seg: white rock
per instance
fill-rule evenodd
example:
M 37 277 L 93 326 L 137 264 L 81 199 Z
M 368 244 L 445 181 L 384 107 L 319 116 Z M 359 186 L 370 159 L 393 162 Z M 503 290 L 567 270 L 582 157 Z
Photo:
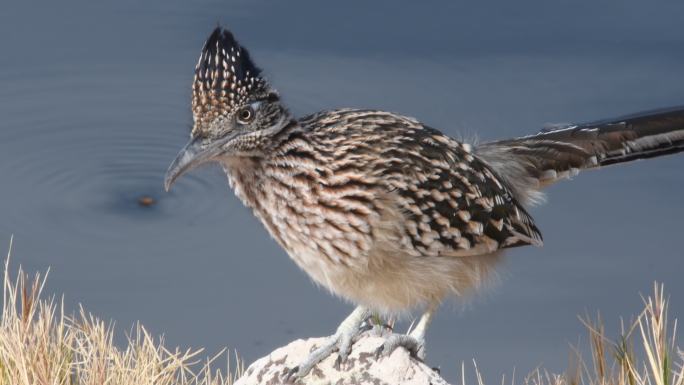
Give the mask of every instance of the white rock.
M 389 384 L 394 385 L 449 385 L 446 381 L 440 377 L 438 373 L 423 363 L 411 357 L 405 349 L 398 348 L 390 356 L 376 359 L 374 353 L 377 348 L 382 345 L 384 337 L 365 336 L 353 345 L 352 351 L 346 363 L 339 370 L 333 366 L 337 358 L 336 352 L 320 363 L 305 377 L 296 381 L 295 384 L 316 385 L 341 385 L 345 384 L 364 385 L 368 384 L 379 385 Z M 313 350 L 325 342 L 326 338 L 314 338 L 306 340 L 296 340 L 285 346 L 277 349 L 270 354 L 252 363 L 241 378 L 233 385 L 275 385 L 284 384 L 283 379 L 284 374 L 291 368 L 296 366 Z

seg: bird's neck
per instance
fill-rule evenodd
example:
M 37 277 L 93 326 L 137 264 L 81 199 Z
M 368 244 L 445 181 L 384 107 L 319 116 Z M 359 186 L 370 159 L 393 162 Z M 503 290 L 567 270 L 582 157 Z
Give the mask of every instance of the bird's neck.
M 291 251 L 293 239 L 289 239 L 282 231 L 282 210 L 287 200 L 298 194 L 297 189 L 292 188 L 292 174 L 300 172 L 300 166 L 293 162 L 293 154 L 297 154 L 304 148 L 310 146 L 305 127 L 301 127 L 298 122 L 294 121 L 271 138 L 274 145 L 261 156 L 224 158 L 221 162 L 230 184 L 236 195 L 260 219 L 274 239 L 287 250 Z
M 228 178 L 230 186 L 234 191 L 237 197 L 247 206 L 254 209 L 259 201 L 258 192 L 254 187 L 259 185 L 261 177 L 259 171 L 262 161 L 259 157 L 245 157 L 242 156 L 226 158 L 221 160 L 221 165 Z
M 263 189 L 266 179 L 273 176 L 269 171 L 273 165 L 288 156 L 287 152 L 303 145 L 306 128 L 300 125 L 296 120 L 292 119 L 280 130 L 268 139 L 268 146 L 264 146 L 257 156 L 236 156 L 224 158 L 220 162 L 229 180 L 230 185 L 245 205 L 256 210 L 260 210 L 260 195 L 264 193 Z
M 268 143 L 265 147 L 263 152 L 265 158 L 268 158 L 278 154 L 283 147 L 284 147 L 295 138 L 305 131 L 306 128 L 301 125 L 298 121 L 293 118 L 291 118 L 281 129 L 268 138 Z

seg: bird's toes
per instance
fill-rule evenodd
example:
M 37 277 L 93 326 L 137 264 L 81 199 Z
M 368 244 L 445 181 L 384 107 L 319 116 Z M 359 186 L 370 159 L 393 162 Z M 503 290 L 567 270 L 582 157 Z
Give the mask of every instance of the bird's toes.
M 374 356 L 376 360 L 381 358 L 382 357 L 385 350 L 385 345 L 383 344 L 377 348 L 374 352 Z
M 363 328 L 360 328 L 359 331 L 352 333 L 341 333 L 337 342 L 336 347 L 338 352 L 338 356 L 333 366 L 338 370 L 342 370 L 342 366 L 346 363 L 348 357 L 351 352 L 353 343 L 358 339 L 360 335 L 363 331 Z
M 347 359 L 347 355 L 342 354 L 340 353 L 334 363 L 333 366 L 336 370 L 341 371 L 343 370 L 343 365 L 346 363 Z
M 375 357 L 378 358 L 391 355 L 394 350 L 401 347 L 407 350 L 411 355 L 413 357 L 422 361 L 424 360 L 425 356 L 424 342 L 410 335 L 403 335 L 393 334 L 385 340 L 385 342 L 375 350 Z
M 344 361 L 347 357 L 351 351 L 352 340 L 353 340 L 352 336 L 348 335 L 344 335 L 339 338 L 340 339 L 337 344 L 337 348 L 339 356 L 340 358 L 341 356 Z
M 295 366 L 286 370 L 281 377 L 281 381 L 285 384 L 294 384 L 294 382 L 300 378 L 301 378 L 300 373 L 300 368 L 299 366 Z

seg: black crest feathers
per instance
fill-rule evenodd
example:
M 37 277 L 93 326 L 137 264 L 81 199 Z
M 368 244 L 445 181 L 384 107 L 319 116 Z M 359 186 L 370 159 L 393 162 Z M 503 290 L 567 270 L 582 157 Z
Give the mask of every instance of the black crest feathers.
M 231 32 L 218 26 L 206 41 L 195 69 L 195 74 L 193 83 L 192 106 L 195 123 L 194 131 L 216 120 L 227 116 L 238 107 L 266 92 L 267 85 L 265 80 L 261 76 L 261 70 L 253 63 L 247 50 L 238 43 Z

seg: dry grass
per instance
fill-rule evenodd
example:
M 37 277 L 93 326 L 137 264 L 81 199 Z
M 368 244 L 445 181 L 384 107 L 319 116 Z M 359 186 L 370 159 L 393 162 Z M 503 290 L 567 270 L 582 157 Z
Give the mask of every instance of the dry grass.
M 62 302 L 40 298 L 46 278 L 37 275 L 30 280 L 20 269 L 16 278 L 9 277 L 8 256 L 3 275 L 3 304 L 0 322 L 0 385 L 126 385 L 130 384 L 181 385 L 230 385 L 245 369 L 236 356 L 237 368 L 231 371 L 229 358 L 227 370 L 221 372 L 210 369 L 217 357 L 199 363 L 197 358 L 201 351 L 168 350 L 161 339 L 155 339 L 139 324 L 133 329 L 123 350 L 113 345 L 113 327 L 80 309 L 78 316 L 66 316 Z M 684 353 L 675 346 L 676 320 L 672 326 L 668 325 L 667 303 L 663 286 L 656 284 L 652 295 L 643 299 L 644 309 L 633 322 L 623 324 L 621 334 L 615 341 L 607 338 L 600 316 L 593 320 L 588 317 L 581 318 L 589 333 L 590 353 L 583 355 L 579 348 L 573 351 L 574 363 L 566 374 L 558 375 L 538 369 L 519 382 L 528 385 L 684 385 Z M 474 363 L 476 385 L 486 384 Z M 462 385 L 466 385 L 465 367 L 461 367 L 464 373 Z M 516 385 L 515 372 L 509 384 Z M 504 377 L 500 384 L 507 383 Z
M 664 286 L 654 283 L 654 293 L 642 299 L 644 308 L 634 321 L 627 324 L 621 321 L 621 333 L 617 339 L 610 339 L 606 334 L 600 314 L 593 320 L 586 316 L 579 319 L 587 328 L 590 345 L 588 353 L 583 354 L 579 348 L 573 348 L 571 368 L 563 375 L 553 374 L 541 369 L 536 370 L 523 379 L 523 384 L 528 385 L 684 385 L 684 352 L 676 346 L 676 318 L 671 328 L 668 324 L 668 300 L 664 294 Z M 476 363 L 473 363 L 477 385 L 485 385 Z M 465 374 L 465 365 L 462 365 L 462 385 L 466 385 Z M 512 375 L 511 385 L 515 385 L 515 375 Z M 504 377 L 500 384 L 506 383 Z
M 227 370 L 223 372 L 210 370 L 210 365 L 214 359 L 209 359 L 203 363 L 198 362 L 197 357 L 201 350 L 193 351 L 169 350 L 163 346 L 163 339 L 155 339 L 139 324 L 133 329 L 123 350 L 113 344 L 113 327 L 82 310 L 76 317 L 66 316 L 62 303 L 52 299 L 42 299 L 41 295 L 46 279 L 38 275 L 30 280 L 20 269 L 16 278 L 10 277 L 8 268 L 9 260 L 8 256 L 3 275 L 3 304 L 0 322 L 0 385 L 153 385 L 219 385 L 232 384 L 236 375 L 242 371 L 242 363 L 237 359 L 237 369 L 231 374 L 229 357 Z

